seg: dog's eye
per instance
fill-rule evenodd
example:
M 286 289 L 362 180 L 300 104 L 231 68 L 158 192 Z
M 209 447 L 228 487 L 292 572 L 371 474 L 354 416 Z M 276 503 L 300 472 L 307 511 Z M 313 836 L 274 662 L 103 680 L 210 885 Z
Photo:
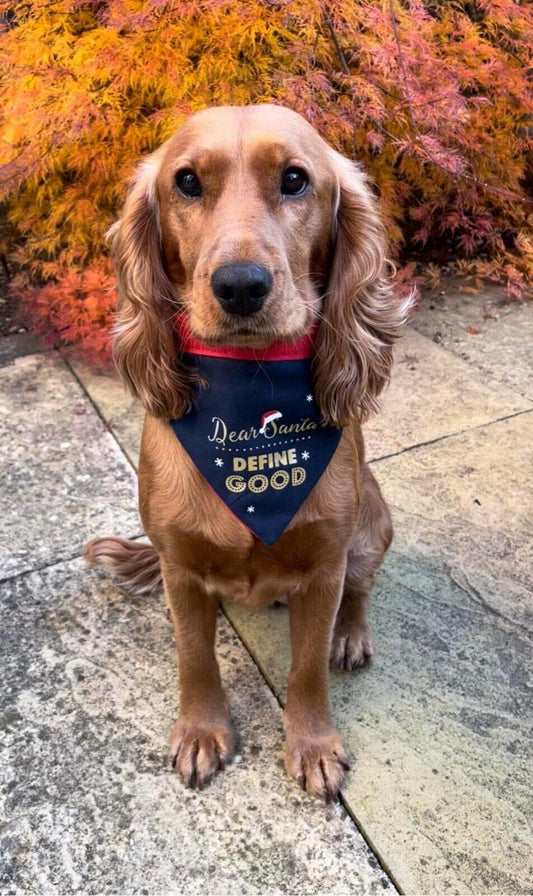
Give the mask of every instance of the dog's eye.
M 202 190 L 200 182 L 196 174 L 190 169 L 186 168 L 176 172 L 175 179 L 176 186 L 180 193 L 188 198 L 192 198 L 201 196 Z
M 307 174 L 303 169 L 296 167 L 290 167 L 284 172 L 281 183 L 281 193 L 285 195 L 294 196 L 302 195 L 306 190 L 309 184 L 309 180 Z

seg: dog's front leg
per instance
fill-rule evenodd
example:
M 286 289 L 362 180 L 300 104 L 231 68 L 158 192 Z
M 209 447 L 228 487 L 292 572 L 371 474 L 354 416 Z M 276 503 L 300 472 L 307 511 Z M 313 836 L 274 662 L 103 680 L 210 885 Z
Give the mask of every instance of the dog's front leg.
M 284 718 L 284 725 L 286 733 L 285 763 L 288 773 L 295 778 L 303 789 L 328 801 L 336 797 L 349 766 L 346 750 L 331 720 L 328 695 L 329 653 L 333 626 L 342 591 L 345 568 L 344 561 L 325 579 L 324 572 L 308 587 L 289 595 L 292 660 Z
M 216 771 L 223 768 L 233 749 L 233 738 L 227 700 L 222 687 L 214 649 L 218 603 L 218 598 L 206 592 L 201 583 L 185 572 L 167 568 L 163 559 L 162 566 L 167 603 L 170 608 L 176 639 L 180 689 L 180 714 L 172 732 L 171 745 L 172 763 L 188 785 L 202 789 L 205 781 Z

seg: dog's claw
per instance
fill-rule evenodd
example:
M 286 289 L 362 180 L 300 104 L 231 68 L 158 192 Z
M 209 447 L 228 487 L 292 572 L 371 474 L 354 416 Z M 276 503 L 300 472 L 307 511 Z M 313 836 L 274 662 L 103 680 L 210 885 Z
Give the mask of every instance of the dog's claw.
M 333 750 L 333 754 L 338 764 L 347 772 L 350 770 L 350 765 L 348 761 L 344 758 L 340 756 L 334 751 Z
M 352 671 L 370 662 L 374 652 L 371 634 L 368 625 L 354 627 L 349 631 L 341 633 L 337 630 L 334 635 L 331 647 L 330 658 L 330 664 L 343 670 Z
M 304 774 L 297 776 L 297 782 L 301 789 L 305 791 L 306 789 L 306 776 Z
M 186 785 L 192 789 L 203 790 L 206 783 L 216 772 L 225 768 L 226 761 L 232 753 L 233 747 L 233 738 L 229 721 L 220 722 L 211 730 L 199 725 L 189 724 L 178 721 L 174 729 L 172 740 L 172 766 L 182 777 Z
M 313 739 L 308 736 L 300 738 L 294 735 L 288 736 L 285 753 L 285 763 L 288 773 L 293 777 L 304 791 L 319 797 L 327 803 L 335 801 L 346 774 L 349 769 L 349 765 L 342 742 L 336 732 L 333 730 Z

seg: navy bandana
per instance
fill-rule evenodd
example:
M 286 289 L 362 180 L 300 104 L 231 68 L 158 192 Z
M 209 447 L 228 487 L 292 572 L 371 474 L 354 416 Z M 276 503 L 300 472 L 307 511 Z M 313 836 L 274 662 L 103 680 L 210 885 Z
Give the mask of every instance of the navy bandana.
M 256 536 L 270 546 L 276 542 L 320 478 L 330 461 L 340 440 L 341 429 L 321 424 L 319 410 L 314 398 L 311 364 L 312 341 L 309 336 L 293 344 L 277 343 L 265 350 L 236 348 L 212 348 L 198 341 L 190 334 L 182 320 L 180 328 L 184 364 L 197 372 L 207 386 L 197 388 L 192 410 L 182 418 L 169 421 L 176 435 L 202 475 L 228 507 Z

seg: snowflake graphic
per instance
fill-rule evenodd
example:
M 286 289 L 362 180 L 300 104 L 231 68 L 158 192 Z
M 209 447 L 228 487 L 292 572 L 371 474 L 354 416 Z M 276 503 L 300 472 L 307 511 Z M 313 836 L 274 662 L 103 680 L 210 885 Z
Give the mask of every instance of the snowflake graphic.
M 224 462 L 221 458 L 217 458 L 215 459 L 215 463 L 218 467 L 222 467 L 224 463 Z
M 310 456 L 310 453 L 306 450 L 304 450 L 301 454 L 302 461 L 303 460 L 308 460 Z
M 247 512 L 250 513 L 254 513 L 255 511 L 255 507 L 252 505 L 251 505 L 247 507 Z
M 313 400 L 313 396 L 312 394 L 308 394 L 306 397 L 306 401 L 308 402 L 312 402 Z

